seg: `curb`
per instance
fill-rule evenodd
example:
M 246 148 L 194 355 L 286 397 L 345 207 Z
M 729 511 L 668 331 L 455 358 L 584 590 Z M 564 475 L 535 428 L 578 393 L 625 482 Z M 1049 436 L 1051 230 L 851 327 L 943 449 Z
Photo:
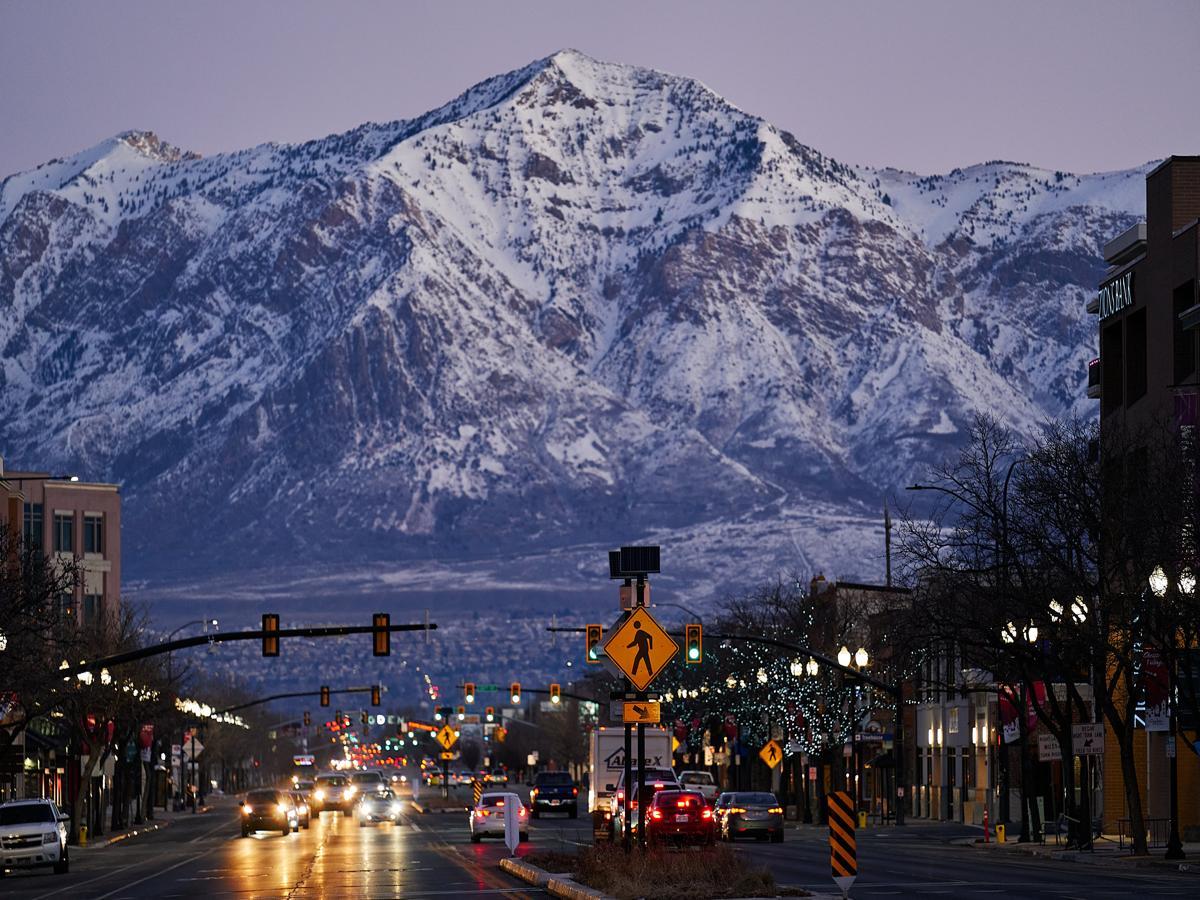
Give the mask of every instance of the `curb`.
M 101 841 L 89 841 L 87 845 L 73 844 L 73 848 L 84 851 L 96 849 L 103 849 L 131 838 L 167 828 L 175 822 L 175 817 L 161 821 L 149 822 Z M 199 814 L 203 814 L 210 811 L 212 807 L 200 807 Z
M 419 813 L 424 815 L 429 814 L 466 814 L 467 810 L 466 806 L 432 809 L 416 801 L 410 801 L 411 806 Z
M 567 874 L 554 874 L 514 857 L 501 859 L 499 865 L 502 870 L 511 875 L 537 887 L 543 888 L 552 895 L 570 900 L 616 900 L 610 896 L 577 883 Z
M 1116 857 L 1099 856 L 1084 851 L 1072 850 L 1054 850 L 1040 849 L 1035 845 L 1028 846 L 1017 844 L 1011 844 L 1002 851 L 999 844 L 964 843 L 957 846 L 965 846 L 974 849 L 987 849 L 995 852 L 1010 853 L 1060 862 L 1068 862 L 1104 868 L 1126 869 L 1130 867 L 1156 870 L 1188 872 L 1193 870 L 1193 866 L 1186 862 L 1182 863 L 1169 862 L 1152 856 L 1138 857 L 1127 855 Z
M 513 857 L 511 858 L 502 858 L 499 864 L 500 868 L 507 873 L 539 888 L 545 887 L 552 874 L 525 862 L 519 858 Z
M 547 892 L 555 896 L 572 900 L 614 900 L 616 899 L 599 891 L 584 886 L 567 877 L 557 876 L 548 879 L 545 885 Z

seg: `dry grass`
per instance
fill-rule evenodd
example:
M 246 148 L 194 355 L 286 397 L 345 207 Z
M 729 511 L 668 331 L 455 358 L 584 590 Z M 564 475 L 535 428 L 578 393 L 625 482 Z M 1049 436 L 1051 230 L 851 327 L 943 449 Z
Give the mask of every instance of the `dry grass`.
M 620 846 L 605 843 L 596 845 L 579 853 L 573 868 L 577 881 L 624 900 L 651 897 L 667 900 L 705 900 L 709 898 L 746 897 L 774 897 L 778 893 L 773 876 L 765 869 L 750 868 L 744 858 L 725 846 L 675 852 L 660 848 L 626 855 Z

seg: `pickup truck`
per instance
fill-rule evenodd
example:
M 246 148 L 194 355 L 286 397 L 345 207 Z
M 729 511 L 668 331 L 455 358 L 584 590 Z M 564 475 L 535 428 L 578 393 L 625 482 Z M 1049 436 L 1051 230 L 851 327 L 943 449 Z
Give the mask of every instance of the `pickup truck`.
M 536 775 L 530 795 L 533 818 L 539 818 L 541 813 L 547 811 L 564 811 L 569 813 L 570 818 L 578 818 L 578 788 L 568 772 L 543 772 Z
M 684 789 L 699 792 L 710 806 L 719 794 L 718 785 L 710 772 L 695 770 L 689 770 L 679 773 L 679 782 Z

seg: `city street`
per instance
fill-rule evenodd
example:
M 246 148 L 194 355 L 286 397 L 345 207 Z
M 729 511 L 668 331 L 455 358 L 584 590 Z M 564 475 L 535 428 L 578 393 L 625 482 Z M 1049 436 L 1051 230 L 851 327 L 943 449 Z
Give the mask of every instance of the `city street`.
M 498 862 L 508 852 L 498 839 L 471 845 L 464 817 L 456 814 L 406 815 L 402 824 L 360 828 L 355 819 L 327 813 L 309 829 L 286 837 L 264 833 L 245 839 L 239 838 L 233 802 L 227 799 L 207 814 L 177 820 L 172 826 L 107 848 L 73 849 L 70 875 L 13 873 L 4 882 L 4 895 L 27 898 L 59 898 L 281 897 L 479 897 L 542 894 L 499 871 Z M 958 827 L 917 825 L 902 830 L 867 830 L 859 839 L 860 873 L 852 897 L 918 896 L 922 895 L 1079 898 L 1194 896 L 1199 886 L 1194 875 L 1128 871 L 999 855 L 947 843 L 968 832 Z M 780 884 L 797 885 L 818 892 L 830 892 L 828 852 L 824 831 L 816 827 L 790 830 L 783 845 L 738 843 L 738 851 L 769 867 Z M 568 851 L 591 840 L 588 818 L 543 817 L 530 823 L 531 840 L 520 848 L 521 855 L 539 849 Z

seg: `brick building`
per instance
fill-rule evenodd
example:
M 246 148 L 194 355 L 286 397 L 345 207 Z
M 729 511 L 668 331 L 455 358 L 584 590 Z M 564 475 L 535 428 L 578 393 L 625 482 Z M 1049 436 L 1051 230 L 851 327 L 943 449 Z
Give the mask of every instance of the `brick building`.
M 1200 242 L 1200 156 L 1172 156 L 1149 173 L 1146 180 L 1146 219 L 1108 242 L 1102 250 L 1109 266 L 1087 311 L 1098 315 L 1100 356 L 1089 364 L 1088 396 L 1100 401 L 1101 431 L 1121 425 L 1134 432 L 1166 421 L 1180 437 L 1197 426 L 1200 395 Z M 1134 748 L 1145 816 L 1159 821 L 1169 818 L 1168 731 L 1151 727 L 1137 731 Z M 1194 754 L 1181 749 L 1178 756 L 1180 826 L 1185 832 L 1200 826 L 1200 767 Z M 1118 752 L 1110 731 L 1104 760 L 1103 813 L 1106 831 L 1128 815 Z M 1180 740 L 1194 740 L 1198 735 L 1190 734 Z

